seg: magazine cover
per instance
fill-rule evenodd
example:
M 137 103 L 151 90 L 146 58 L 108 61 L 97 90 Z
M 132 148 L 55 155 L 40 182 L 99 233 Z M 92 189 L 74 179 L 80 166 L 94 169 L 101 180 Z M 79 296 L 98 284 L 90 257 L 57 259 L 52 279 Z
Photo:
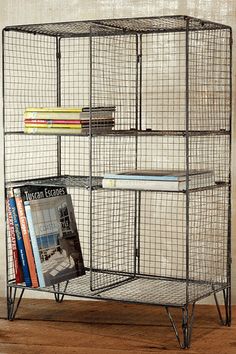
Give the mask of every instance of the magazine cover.
M 65 186 L 58 186 L 38 185 L 25 185 L 17 187 L 19 188 L 21 192 L 21 196 L 23 200 L 23 201 L 40 199 L 45 198 L 49 198 L 58 196 L 65 195 L 67 194 L 67 190 Z
M 38 249 L 39 257 L 36 261 L 37 273 L 42 275 L 43 281 L 40 286 L 48 286 L 72 279 L 85 274 L 83 259 L 80 244 L 75 218 L 74 212 L 70 195 L 62 195 L 57 197 L 48 198 L 26 201 L 25 204 L 27 211 L 27 218 L 31 235 L 31 239 L 35 239 L 35 244 Z

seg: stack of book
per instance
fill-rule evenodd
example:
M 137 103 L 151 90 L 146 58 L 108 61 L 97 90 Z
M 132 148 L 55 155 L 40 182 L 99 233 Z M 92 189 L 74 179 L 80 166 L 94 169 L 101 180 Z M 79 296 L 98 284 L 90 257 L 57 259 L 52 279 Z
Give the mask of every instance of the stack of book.
M 114 189 L 128 189 L 139 190 L 182 191 L 186 191 L 186 171 L 182 170 L 133 170 L 129 171 L 126 171 L 114 173 L 109 173 L 105 174 L 102 183 L 103 188 Z M 215 184 L 214 172 L 210 170 L 189 170 L 189 189 L 199 188 L 203 188 L 211 186 Z
M 90 107 L 76 108 L 50 107 L 52 108 L 27 108 L 24 113 L 24 133 L 29 134 L 61 134 L 65 135 L 69 134 L 74 135 L 85 133 L 89 133 L 90 117 Z M 111 131 L 114 126 L 114 118 L 115 106 L 107 106 L 105 107 L 94 107 L 92 110 L 91 126 L 92 132 Z
M 26 185 L 15 188 L 9 188 L 7 191 L 7 206 L 8 222 L 12 248 L 12 252 L 16 283 L 20 284 L 24 282 L 27 287 L 44 287 L 59 283 L 85 274 L 85 270 L 75 218 L 71 197 L 64 186 L 59 187 L 45 186 Z

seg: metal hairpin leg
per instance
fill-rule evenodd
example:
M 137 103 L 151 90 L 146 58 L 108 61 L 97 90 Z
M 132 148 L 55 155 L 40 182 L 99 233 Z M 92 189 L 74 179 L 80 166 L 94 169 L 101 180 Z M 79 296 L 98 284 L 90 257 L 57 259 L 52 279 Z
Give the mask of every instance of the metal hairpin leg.
M 192 331 L 194 316 L 194 314 L 195 302 L 192 306 L 191 314 L 189 311 L 189 306 L 183 307 L 182 310 L 182 341 L 181 339 L 181 335 L 180 335 L 175 322 L 170 312 L 168 307 L 165 307 L 172 326 L 174 330 L 177 340 L 181 349 L 189 348 L 190 347 Z
M 54 285 L 53 286 L 54 292 L 55 290 L 54 295 L 56 302 L 61 303 L 63 301 L 67 287 L 69 283 L 69 281 L 66 281 L 65 286 L 64 284 L 64 288 L 65 289 L 61 290 L 61 283 Z
M 214 297 L 217 309 L 219 315 L 220 323 L 225 326 L 231 326 L 231 299 L 230 288 L 225 288 L 227 289 L 223 289 L 224 308 L 225 310 L 225 318 L 223 318 L 220 307 L 218 301 L 216 293 L 214 293 Z
M 21 301 L 25 288 L 22 289 L 10 287 L 8 287 L 7 290 L 7 316 L 8 320 L 12 321 L 15 317 Z M 18 290 L 20 293 L 20 294 L 18 298 L 16 297 Z

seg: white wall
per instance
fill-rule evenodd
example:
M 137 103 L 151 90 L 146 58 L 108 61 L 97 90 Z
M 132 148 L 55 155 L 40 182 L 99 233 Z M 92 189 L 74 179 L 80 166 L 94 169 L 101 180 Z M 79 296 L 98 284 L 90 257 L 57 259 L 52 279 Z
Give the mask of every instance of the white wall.
M 70 21 L 88 19 L 114 18 L 148 16 L 175 15 L 188 15 L 219 22 L 233 26 L 233 33 L 236 33 L 236 0 L 141 0 L 35 0 L 0 0 L 0 22 L 1 28 L 7 25 L 34 23 Z M 232 232 L 233 240 L 233 259 L 235 259 L 233 265 L 233 300 L 236 304 L 236 271 L 234 271 L 236 263 L 236 237 L 235 233 L 236 227 L 236 210 L 235 208 L 236 194 L 235 182 L 233 185 L 233 210 L 232 214 L 233 228 Z M 3 184 L 3 158 L 2 154 L 3 148 L 2 143 L 3 139 L 1 130 L 0 135 L 0 193 L 0 231 L 3 230 L 4 221 L 3 210 L 4 203 Z M 4 233 L 1 231 L 0 238 L 0 295 L 4 295 L 5 269 L 5 254 Z M 234 43 L 234 69 L 233 73 L 234 89 L 233 97 L 235 97 L 235 68 L 236 52 Z M 234 132 L 233 141 L 233 151 L 235 150 L 236 144 L 236 138 Z M 233 178 L 236 173 L 236 164 L 233 162 Z M 35 293 L 28 292 L 32 297 Z M 233 157 L 232 161 L 234 161 L 234 152 Z

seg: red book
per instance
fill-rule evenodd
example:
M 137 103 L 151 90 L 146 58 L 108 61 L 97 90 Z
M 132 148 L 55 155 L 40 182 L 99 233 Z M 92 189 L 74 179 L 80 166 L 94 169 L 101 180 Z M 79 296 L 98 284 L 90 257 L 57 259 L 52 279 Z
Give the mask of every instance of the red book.
M 25 248 L 29 269 L 32 285 L 35 288 L 39 286 L 38 281 L 36 269 L 30 238 L 27 221 L 23 202 L 21 195 L 20 189 L 18 188 L 14 188 L 14 192 L 17 209 L 18 214 L 20 223 L 21 230 Z
M 12 251 L 13 260 L 13 264 L 15 273 L 16 283 L 19 284 L 23 282 L 24 282 L 24 280 L 22 268 L 20 262 L 18 253 L 16 237 L 13 220 L 12 215 L 10 209 L 9 202 L 7 199 L 6 206 L 8 218 L 8 222 L 10 235 Z

